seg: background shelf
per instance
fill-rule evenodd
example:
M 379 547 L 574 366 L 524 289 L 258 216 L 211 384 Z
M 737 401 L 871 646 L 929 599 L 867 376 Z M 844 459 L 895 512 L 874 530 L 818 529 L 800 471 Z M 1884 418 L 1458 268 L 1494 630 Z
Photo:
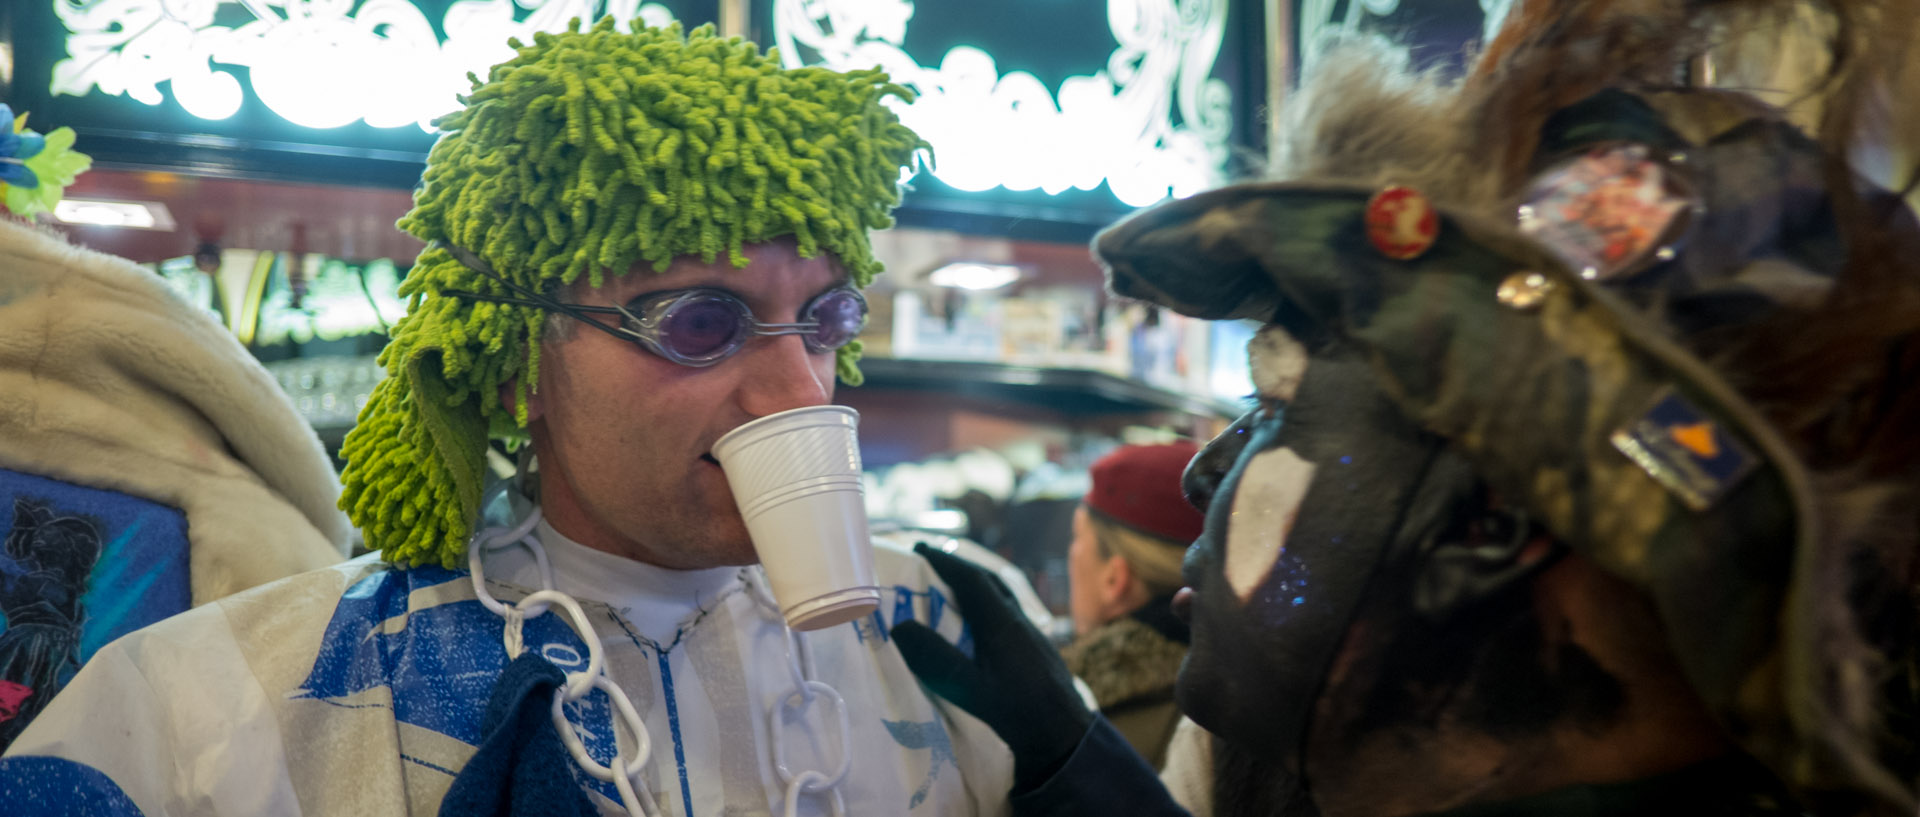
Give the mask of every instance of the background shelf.
M 1227 401 L 1162 389 L 1105 372 L 1073 369 L 1058 369 L 987 362 L 865 358 L 859 363 L 867 381 L 851 393 L 889 389 L 948 392 L 980 398 L 1018 402 L 1071 415 L 1119 414 L 1168 411 L 1231 419 L 1245 410 Z

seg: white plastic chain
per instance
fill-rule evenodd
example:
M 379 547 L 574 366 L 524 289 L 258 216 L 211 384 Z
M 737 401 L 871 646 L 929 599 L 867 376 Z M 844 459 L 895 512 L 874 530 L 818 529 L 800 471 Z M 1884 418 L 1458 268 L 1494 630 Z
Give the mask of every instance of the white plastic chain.
M 787 662 L 794 688 L 770 707 L 768 713 L 769 733 L 775 770 L 784 786 L 784 817 L 796 817 L 800 794 L 827 793 L 833 817 L 846 817 L 845 801 L 837 787 L 846 778 L 851 766 L 850 728 L 847 706 L 841 695 L 829 685 L 813 679 L 815 672 L 806 639 L 783 624 L 787 637 Z M 839 762 L 832 773 L 809 769 L 796 774 L 790 768 L 786 758 L 784 732 L 787 711 L 797 711 L 803 721 L 815 700 L 829 702 L 838 723 Z M 761 581 L 748 581 L 756 601 L 784 622 L 784 616 Z
M 629 817 L 656 817 L 648 805 L 653 801 L 640 777 L 652 757 L 650 735 L 626 693 L 606 675 L 600 638 L 577 601 L 553 588 L 553 573 L 543 548 L 532 534 L 542 515 L 537 506 L 515 528 L 492 528 L 476 533 L 468 546 L 468 561 L 474 589 L 481 603 L 504 619 L 503 640 L 510 661 L 524 652 L 523 620 L 545 614 L 555 604 L 565 609 L 589 653 L 588 668 L 583 672 L 566 672 L 567 684 L 555 690 L 551 710 L 552 725 L 577 764 L 595 779 L 614 784 Z M 617 753 L 612 768 L 599 763 L 590 756 L 564 713 L 565 703 L 582 699 L 597 687 L 608 694 L 635 740 L 631 756 L 624 748 Z M 515 603 L 502 603 L 486 590 L 483 571 L 484 552 L 515 545 L 526 547 L 535 557 L 542 589 Z

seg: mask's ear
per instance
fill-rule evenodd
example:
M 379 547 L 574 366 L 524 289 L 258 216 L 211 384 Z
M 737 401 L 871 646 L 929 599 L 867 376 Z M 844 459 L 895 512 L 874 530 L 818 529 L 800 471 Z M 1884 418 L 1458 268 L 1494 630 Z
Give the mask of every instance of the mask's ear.
M 1414 585 L 1414 606 L 1417 613 L 1430 619 L 1444 619 L 1474 603 L 1520 585 L 1553 563 L 1564 550 L 1522 510 L 1504 508 L 1482 494 L 1459 505 L 1459 517 L 1422 553 Z

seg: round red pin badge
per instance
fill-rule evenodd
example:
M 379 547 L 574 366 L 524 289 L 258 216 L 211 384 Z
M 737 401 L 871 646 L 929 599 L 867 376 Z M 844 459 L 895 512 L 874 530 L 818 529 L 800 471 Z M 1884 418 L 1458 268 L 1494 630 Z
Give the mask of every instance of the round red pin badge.
M 1416 189 L 1395 185 L 1382 189 L 1370 198 L 1365 215 L 1368 237 L 1377 250 L 1387 257 L 1397 260 L 1408 260 L 1424 254 L 1436 241 L 1438 232 L 1438 214 L 1428 199 Z

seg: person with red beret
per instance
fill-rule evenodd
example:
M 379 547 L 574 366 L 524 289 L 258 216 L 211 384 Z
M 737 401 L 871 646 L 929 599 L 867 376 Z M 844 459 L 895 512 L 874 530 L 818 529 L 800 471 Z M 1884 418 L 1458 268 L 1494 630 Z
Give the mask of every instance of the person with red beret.
M 1198 448 L 1185 441 L 1168 444 L 1125 446 L 1098 460 L 1091 469 L 1091 488 L 1075 514 L 1068 558 L 1071 614 L 1077 639 L 1064 651 L 1068 669 L 1088 684 L 1101 712 L 1145 759 L 1159 768 L 1179 715 L 1173 696 L 1174 681 L 1187 650 L 1188 626 L 1171 612 L 1171 598 L 1181 585 L 1180 569 L 1184 551 L 1203 529 L 1203 516 L 1182 496 L 1181 475 Z

